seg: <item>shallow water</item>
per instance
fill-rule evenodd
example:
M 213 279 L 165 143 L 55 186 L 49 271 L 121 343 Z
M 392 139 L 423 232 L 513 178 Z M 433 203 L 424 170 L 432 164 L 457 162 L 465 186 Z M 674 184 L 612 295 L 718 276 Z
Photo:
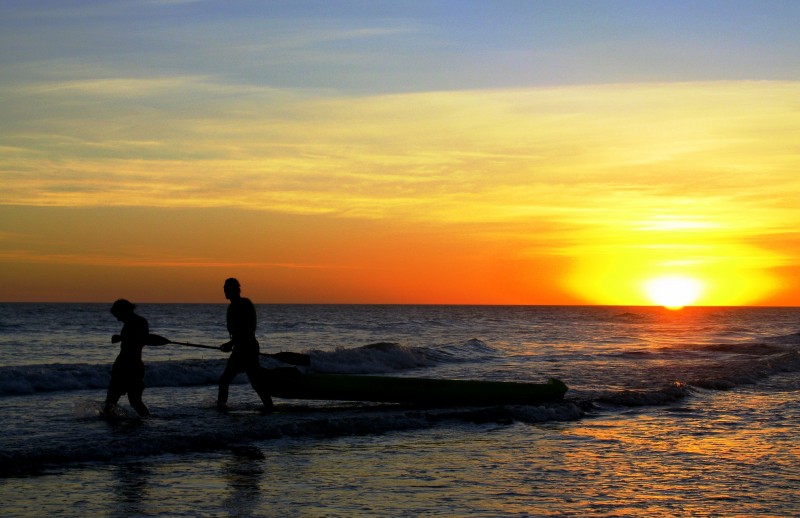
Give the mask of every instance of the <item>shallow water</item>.
M 55 359 L 29 351 L 23 363 L 1 367 L 21 369 L 0 398 L 3 426 L 0 450 L 6 468 L 0 482 L 0 512 L 5 516 L 56 515 L 73 516 L 388 516 L 411 515 L 531 516 L 792 516 L 800 514 L 800 460 L 796 443 L 800 426 L 797 309 L 717 309 L 677 314 L 642 308 L 286 307 L 265 307 L 259 338 L 273 350 L 304 350 L 312 354 L 312 370 L 537 381 L 556 375 L 572 387 L 564 404 L 551 406 L 448 409 L 279 400 L 277 414 L 261 416 L 255 395 L 246 383 L 232 387 L 231 415 L 214 413 L 214 374 L 221 370 L 220 358 L 206 357 L 209 364 L 194 369 L 202 374 L 185 374 L 197 351 L 159 351 L 158 361 L 145 356 L 147 364 L 163 362 L 144 395 L 155 416 L 108 423 L 93 416 L 104 395 L 103 387 L 75 386 L 54 373 Z M 84 360 L 81 372 L 103 371 L 114 358 L 106 336 L 117 330 L 114 322 L 97 331 L 96 344 L 79 345 L 77 337 L 58 337 L 75 345 L 66 358 Z M 190 334 L 175 323 L 153 331 L 213 343 L 222 306 L 207 306 Z M 8 345 L 19 347 L 26 331 L 14 326 L 0 341 L 8 358 Z M 184 314 L 185 307 L 168 306 L 158 313 L 162 322 Z M 25 380 L 52 377 L 46 387 L 21 389 Z M 398 345 L 379 348 L 361 347 L 375 340 Z M 175 379 L 201 381 L 175 385 Z

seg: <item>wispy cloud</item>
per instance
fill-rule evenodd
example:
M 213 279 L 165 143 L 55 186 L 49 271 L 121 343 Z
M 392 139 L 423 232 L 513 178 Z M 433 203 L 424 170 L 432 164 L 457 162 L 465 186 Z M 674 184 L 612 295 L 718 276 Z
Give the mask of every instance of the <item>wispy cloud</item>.
M 158 80 L 121 79 L 77 82 L 35 92 L 52 113 L 36 121 L 7 121 L 2 133 L 7 147 L 16 151 L 0 158 L 0 171 L 6 188 L 0 198 L 3 203 L 66 205 L 242 206 L 257 209 L 307 213 L 325 212 L 364 217 L 403 217 L 444 221 L 499 221 L 544 216 L 580 219 L 619 200 L 642 207 L 646 221 L 667 208 L 693 207 L 706 198 L 718 207 L 748 206 L 768 213 L 771 205 L 799 187 L 800 179 L 794 174 L 800 161 L 792 145 L 800 136 L 797 83 L 737 83 L 657 85 L 617 85 L 536 90 L 455 92 L 359 98 L 314 98 L 258 89 L 235 90 L 232 86 L 194 77 Z M 76 90 L 88 95 L 101 91 L 124 100 L 75 112 L 64 99 L 75 99 Z M 196 95 L 204 108 L 193 112 L 178 99 L 173 107 L 166 99 Z M 146 109 L 139 107 L 137 99 L 150 100 Z
M 243 268 L 274 269 L 303 270 L 342 270 L 352 268 L 345 265 L 300 263 L 279 263 L 252 261 L 221 261 L 207 258 L 195 257 L 189 257 L 166 259 L 128 257 L 117 255 L 109 255 L 86 253 L 44 253 L 39 250 L 0 250 L 0 262 L 13 263 L 36 264 L 127 267 L 142 268 L 226 268 L 230 269 Z
M 75 100 L 79 101 L 81 96 L 89 96 L 95 101 L 99 98 L 119 98 L 132 101 L 138 98 L 152 98 L 158 95 L 173 95 L 177 92 L 184 92 L 188 89 L 196 90 L 206 83 L 207 78 L 199 77 L 168 77 L 162 78 L 154 77 L 148 78 L 112 77 L 110 78 L 85 79 L 51 82 L 42 82 L 25 85 L 14 88 L 21 94 L 35 96 L 39 95 L 56 94 L 67 96 L 80 96 Z M 214 89 L 219 91 L 219 86 Z

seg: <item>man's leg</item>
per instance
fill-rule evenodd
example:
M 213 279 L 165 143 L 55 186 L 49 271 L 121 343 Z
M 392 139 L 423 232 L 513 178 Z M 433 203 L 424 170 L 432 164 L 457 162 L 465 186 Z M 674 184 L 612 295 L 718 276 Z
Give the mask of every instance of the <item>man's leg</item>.
M 125 392 L 119 373 L 115 373 L 112 369 L 112 376 L 109 385 L 103 411 L 102 414 L 108 416 L 112 414 L 115 406 L 120 398 Z
M 115 389 L 113 382 L 108 389 L 107 395 L 102 413 L 104 415 L 111 415 L 114 407 L 123 393 Z
M 232 364 L 230 358 L 225 369 L 219 379 L 219 384 L 217 404 L 218 409 L 223 410 L 227 408 L 227 403 L 229 390 L 229 386 L 239 371 Z
M 142 396 L 144 389 L 144 384 L 142 380 L 128 391 L 128 399 L 131 406 L 135 409 L 139 416 L 144 417 L 149 416 L 150 412 L 142 400 Z
M 251 385 L 262 401 L 265 410 L 271 411 L 273 407 L 273 402 L 270 395 L 268 383 L 263 369 L 258 367 L 249 369 L 246 373 Z

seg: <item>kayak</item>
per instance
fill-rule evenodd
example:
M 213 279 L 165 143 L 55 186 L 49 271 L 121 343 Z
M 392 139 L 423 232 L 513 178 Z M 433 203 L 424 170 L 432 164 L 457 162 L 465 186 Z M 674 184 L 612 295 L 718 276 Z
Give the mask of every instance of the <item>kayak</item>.
M 470 406 L 515 404 L 520 405 L 535 404 L 562 399 L 568 388 L 562 381 L 552 378 L 545 383 L 502 382 L 492 381 L 464 380 L 333 374 L 305 374 L 294 368 L 263 369 L 271 396 L 289 399 L 306 399 L 405 403 L 426 406 Z

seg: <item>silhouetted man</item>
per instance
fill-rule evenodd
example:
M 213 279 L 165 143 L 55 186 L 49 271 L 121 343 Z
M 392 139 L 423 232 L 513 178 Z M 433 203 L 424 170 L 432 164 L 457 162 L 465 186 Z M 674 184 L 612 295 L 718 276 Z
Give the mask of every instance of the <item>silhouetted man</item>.
M 229 386 L 237 374 L 242 372 L 246 373 L 251 385 L 260 397 L 266 411 L 271 411 L 273 404 L 261 370 L 259 358 L 259 344 L 255 336 L 257 321 L 256 311 L 252 302 L 247 298 L 242 297 L 240 285 L 236 278 L 228 278 L 224 284 L 225 297 L 230 301 L 227 311 L 227 327 L 231 340 L 219 347 L 223 352 L 233 351 L 219 380 L 219 389 L 217 405 L 220 410 L 226 411 Z
M 140 416 L 149 416 L 149 410 L 142 401 L 142 395 L 145 387 L 144 382 L 144 365 L 142 359 L 142 350 L 147 341 L 149 330 L 148 321 L 134 312 L 136 306 L 124 298 L 114 302 L 110 310 L 113 316 L 124 323 L 120 333 L 112 336 L 112 343 L 120 342 L 120 352 L 113 364 L 111 379 L 108 389 L 104 410 L 104 415 L 111 415 L 114 407 L 122 395 L 126 394 L 131 405 Z

